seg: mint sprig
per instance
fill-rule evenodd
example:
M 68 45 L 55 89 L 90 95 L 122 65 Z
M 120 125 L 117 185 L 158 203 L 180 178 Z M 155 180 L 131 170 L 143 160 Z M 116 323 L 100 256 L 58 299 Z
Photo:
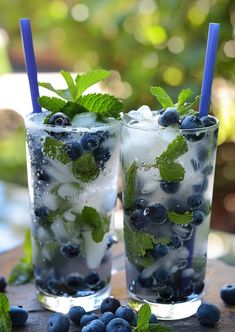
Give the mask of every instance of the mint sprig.
M 43 150 L 44 152 L 49 158 L 57 160 L 64 164 L 65 164 L 71 161 L 66 152 L 64 149 L 64 143 L 50 137 L 46 137 L 43 146 Z
M 31 238 L 31 234 L 29 229 L 26 233 L 25 237 L 24 246 L 24 255 L 21 259 L 19 263 L 15 266 L 11 272 L 9 279 L 9 284 L 16 285 L 20 285 L 25 284 L 30 281 L 33 277 L 32 255 Z
M 172 222 L 173 223 L 180 225 L 185 225 L 189 224 L 192 220 L 193 217 L 193 213 L 191 212 L 187 212 L 183 214 L 178 213 L 173 211 L 168 211 L 168 220 Z
M 12 325 L 10 316 L 9 312 L 10 308 L 9 301 L 6 295 L 7 294 L 0 293 L 0 331 L 3 332 L 8 332 L 12 331 Z
M 175 161 L 179 158 L 179 157 L 188 151 L 187 141 L 183 135 L 178 135 L 168 146 L 166 150 L 158 157 L 156 159 L 156 166 L 159 170 L 160 174 L 162 180 L 167 181 L 171 181 L 178 182 L 184 180 L 185 170 L 182 165 Z
M 131 208 L 134 203 L 136 190 L 136 185 L 137 167 L 135 160 L 132 164 L 130 164 L 125 173 L 125 177 L 124 194 L 124 200 L 125 208 L 127 209 Z
M 60 98 L 43 96 L 38 98 L 38 101 L 41 106 L 51 112 L 62 112 L 72 119 L 77 114 L 85 112 L 93 112 L 97 114 L 98 118 L 102 120 L 103 118 L 108 117 L 119 118 L 120 114 L 124 108 L 124 103 L 112 95 L 106 94 L 88 94 L 82 97 L 82 93 L 86 91 L 92 85 L 110 76 L 110 72 L 102 69 L 90 71 L 82 75 L 76 75 L 75 81 L 69 72 L 62 70 L 61 73 L 67 85 L 67 89 L 57 89 L 50 84 L 51 83 L 40 82 L 39 86 L 43 87 L 57 94 Z M 48 119 L 43 122 L 47 123 Z
M 102 217 L 97 211 L 97 210 L 91 207 L 85 206 L 82 211 L 81 217 L 82 223 L 88 226 L 92 231 L 92 237 L 95 242 L 100 242 L 103 240 L 105 233 L 107 233 L 109 229 L 109 219 L 105 217 Z
M 154 95 L 159 102 L 163 108 L 171 107 L 175 105 L 170 97 L 163 88 L 159 87 L 151 87 L 150 90 L 151 94 Z
M 92 154 L 88 153 L 84 153 L 84 154 L 73 162 L 72 166 L 72 170 L 74 177 L 85 183 L 87 183 L 94 180 L 95 179 L 99 176 L 100 172 L 99 168 Z

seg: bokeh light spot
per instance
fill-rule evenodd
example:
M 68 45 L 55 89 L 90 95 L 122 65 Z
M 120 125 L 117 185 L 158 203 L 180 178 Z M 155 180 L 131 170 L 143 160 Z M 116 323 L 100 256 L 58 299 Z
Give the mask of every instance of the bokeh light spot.
M 167 40 L 167 35 L 166 31 L 162 26 L 156 25 L 154 26 L 150 26 L 146 28 L 146 36 L 147 38 L 152 44 L 159 45 L 163 43 Z
M 231 58 L 235 58 L 235 40 L 231 40 L 227 42 L 226 42 L 224 46 L 224 52 L 226 55 L 227 56 Z
M 176 67 L 167 67 L 163 73 L 163 79 L 165 82 L 166 83 L 172 86 L 177 86 L 181 84 L 183 80 L 184 77 L 183 72 L 182 70 Z
M 178 54 L 176 53 L 181 53 L 184 49 L 185 45 L 184 44 L 184 40 L 180 37 L 175 37 L 177 36 L 170 38 L 167 45 L 168 45 L 168 48 L 170 52 L 174 53 Z
M 157 66 L 159 61 L 157 54 L 153 52 L 150 52 L 152 53 L 148 53 L 143 59 L 142 62 L 144 67 L 147 68 L 153 68 Z
M 156 1 L 155 3 L 153 0 L 141 0 L 139 3 L 138 7 L 140 12 L 143 14 L 148 15 L 153 14 L 157 7 Z
M 202 0 L 191 7 L 188 12 L 188 18 L 191 23 L 195 25 L 202 25 L 206 19 L 208 12 L 209 8 L 204 6 L 201 6 Z
M 87 20 L 89 18 L 90 14 L 89 8 L 84 4 L 77 4 L 72 7 L 71 14 L 74 20 L 76 21 L 83 22 Z
M 227 195 L 226 195 L 223 202 L 224 206 L 227 211 L 231 213 L 235 213 L 235 194 L 231 193 Z
M 56 19 L 63 19 L 67 16 L 68 10 L 68 8 L 65 2 L 57 0 L 58 1 L 52 1 L 49 5 L 49 11 L 51 16 Z
M 212 259 L 223 255 L 226 251 L 225 245 L 223 240 L 222 239 L 218 234 L 214 233 L 210 233 L 208 239 L 208 258 Z

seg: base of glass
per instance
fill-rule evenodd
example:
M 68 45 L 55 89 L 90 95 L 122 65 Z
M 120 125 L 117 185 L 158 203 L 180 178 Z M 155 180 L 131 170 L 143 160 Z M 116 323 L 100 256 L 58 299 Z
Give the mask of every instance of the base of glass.
M 98 292 L 94 294 L 86 296 L 78 297 L 66 296 L 58 296 L 46 293 L 36 288 L 38 301 L 40 302 L 42 306 L 49 310 L 62 313 L 67 314 L 71 307 L 76 306 L 81 306 L 88 312 L 96 310 L 100 307 L 102 301 L 110 295 L 110 289 L 111 291 L 110 285 L 108 285 Z
M 189 317 L 193 315 L 197 312 L 197 310 L 201 303 L 201 297 L 200 295 L 192 299 L 185 302 L 172 304 L 168 304 L 154 303 L 137 297 L 133 294 L 129 292 L 128 305 L 130 306 L 134 309 L 138 311 L 143 304 L 145 303 L 149 304 L 151 308 L 151 312 L 156 315 L 159 320 L 174 320 L 183 319 Z

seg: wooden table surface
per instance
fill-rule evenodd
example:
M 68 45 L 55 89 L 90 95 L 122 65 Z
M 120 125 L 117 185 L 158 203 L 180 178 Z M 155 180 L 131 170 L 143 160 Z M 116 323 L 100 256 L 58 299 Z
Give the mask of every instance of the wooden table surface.
M 221 300 L 219 295 L 221 287 L 227 283 L 235 283 L 235 268 L 217 260 L 209 260 L 207 265 L 206 288 L 206 294 L 204 298 L 204 301 L 210 302 L 218 306 L 221 311 L 221 318 L 217 326 L 214 328 L 201 327 L 195 316 L 183 320 L 175 321 L 165 321 L 161 323 L 171 327 L 174 332 L 235 332 L 235 306 L 231 307 L 226 306 Z M 46 331 L 47 322 L 48 318 L 51 313 L 43 308 L 38 302 L 36 298 L 33 283 L 21 286 L 8 286 L 7 290 L 7 294 L 10 300 L 10 305 L 22 305 L 29 311 L 29 317 L 26 325 L 22 328 L 12 329 L 16 332 L 42 332 Z M 121 300 L 121 302 L 125 304 L 127 299 L 127 293 L 125 283 L 123 244 L 121 243 L 114 246 L 114 256 L 112 280 L 112 295 Z M 22 255 L 22 248 L 17 248 L 0 256 L 0 274 L 8 277 L 12 268 Z M 74 332 L 78 331 L 77 327 L 71 326 L 70 332 Z

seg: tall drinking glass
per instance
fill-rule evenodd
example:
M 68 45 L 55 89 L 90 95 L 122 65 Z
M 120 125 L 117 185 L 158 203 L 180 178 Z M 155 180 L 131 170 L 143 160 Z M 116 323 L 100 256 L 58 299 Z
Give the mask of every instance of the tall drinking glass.
M 108 296 L 110 292 L 111 264 L 112 222 L 117 194 L 117 182 L 119 155 L 119 122 L 115 120 L 108 120 L 104 122 L 96 122 L 94 113 L 81 114 L 79 120 L 80 125 L 73 125 L 65 127 L 42 124 L 48 112 L 28 114 L 25 121 L 26 127 L 28 174 L 31 205 L 32 227 L 33 261 L 38 298 L 42 305 L 51 310 L 67 313 L 71 306 L 81 305 L 88 311 L 96 309 L 104 298 Z
M 180 130 L 178 126 L 161 127 L 158 123 L 159 112 L 151 112 L 143 119 L 136 112 L 131 112 L 123 117 L 121 133 L 122 149 L 124 216 L 124 234 L 126 254 L 126 272 L 129 297 L 129 304 L 137 309 L 144 302 L 150 304 L 153 312 L 161 319 L 179 319 L 191 316 L 196 312 L 200 304 L 203 293 L 207 256 L 207 242 L 209 229 L 213 187 L 218 129 L 218 121 L 211 116 L 207 127 L 195 129 Z M 178 177 L 177 181 L 169 180 Z

